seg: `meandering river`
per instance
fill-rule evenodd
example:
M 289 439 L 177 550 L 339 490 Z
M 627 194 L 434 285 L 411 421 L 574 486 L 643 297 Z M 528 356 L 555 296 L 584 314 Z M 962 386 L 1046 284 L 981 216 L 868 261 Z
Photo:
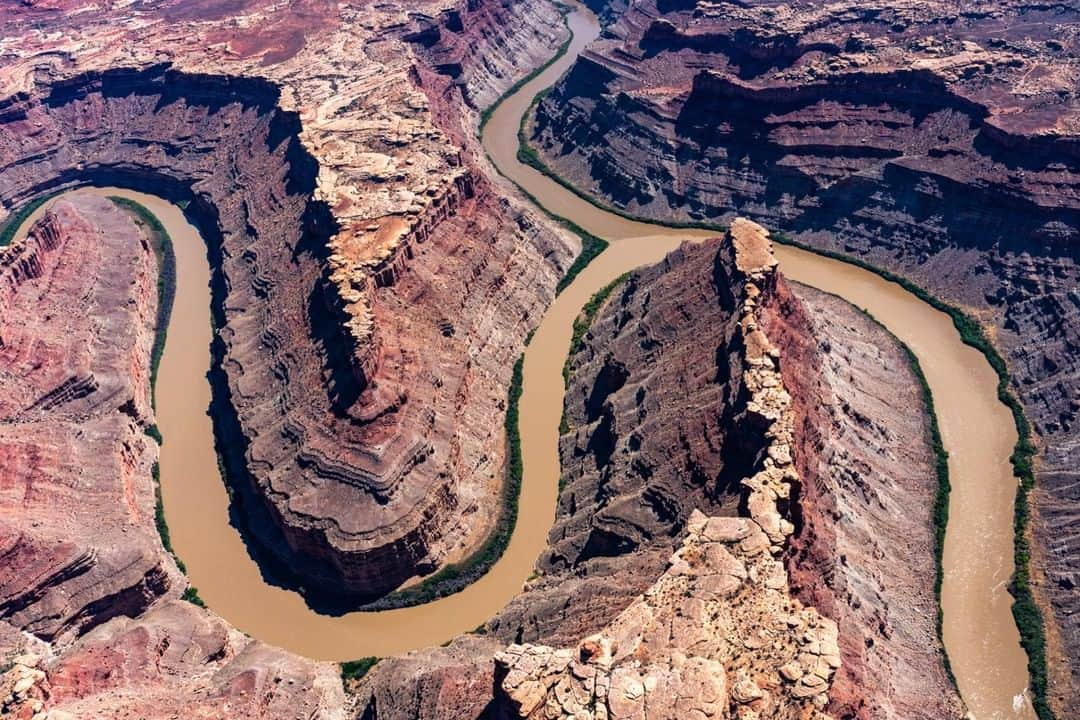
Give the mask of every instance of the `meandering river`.
M 1013 569 L 1013 510 L 1017 485 L 1009 461 L 1017 436 L 1010 411 L 997 398 L 997 376 L 981 353 L 963 343 L 950 318 L 900 287 L 858 267 L 779 244 L 775 247 L 782 272 L 791 279 L 833 293 L 868 311 L 916 353 L 934 397 L 943 441 L 948 451 L 952 492 L 944 552 L 942 597 L 944 642 L 963 698 L 975 720 L 1036 717 L 1027 696 L 1027 662 L 1010 609 L 1012 600 L 1006 588 Z M 594 206 L 516 158 L 518 124 L 536 93 L 556 82 L 600 29 L 589 12 L 575 9 L 568 18 L 574 37 L 567 54 L 498 108 L 484 131 L 484 145 L 497 168 L 551 211 L 612 243 L 558 300 L 570 299 L 575 308 L 622 272 L 659 257 L 683 240 L 713 236 L 714 232 L 664 228 L 623 218 Z M 553 367 L 563 365 L 564 345 L 546 346 L 539 332 L 525 356 L 522 413 L 544 413 L 536 434 L 523 435 L 523 456 L 526 468 L 556 453 L 557 411 L 547 406 L 562 406 Z M 571 323 L 557 300 L 540 329 L 556 316 L 560 327 Z M 657 248 L 655 255 L 642 247 Z
M 583 304 L 600 288 L 625 272 L 657 261 L 683 241 L 707 237 L 716 233 L 671 229 L 618 217 L 587 202 L 516 159 L 518 122 L 537 92 L 554 83 L 599 31 L 593 15 L 577 9 L 568 16 L 574 36 L 568 53 L 497 107 L 485 129 L 483 143 L 496 167 L 551 211 L 610 241 L 610 247 L 588 266 L 552 304 L 526 350 L 521 406 L 521 434 L 524 469 L 518 525 L 504 555 L 484 577 L 458 594 L 417 607 L 330 617 L 313 612 L 297 593 L 266 584 L 229 519 L 229 502 L 217 465 L 208 409 L 211 391 L 205 376 L 210 363 L 209 274 L 205 245 L 178 208 L 156 197 L 119 189 L 81 189 L 136 199 L 156 214 L 172 235 L 177 262 L 176 297 L 157 383 L 157 419 L 165 440 L 161 454 L 161 478 L 165 510 L 175 549 L 186 564 L 190 579 L 212 610 L 257 639 L 315 658 L 337 660 L 390 655 L 444 642 L 492 618 L 521 588 L 543 548 L 554 517 L 559 473 L 558 428 L 563 396 L 562 367 L 567 354 L 573 321 Z M 841 296 L 870 312 L 917 354 L 935 398 L 953 486 L 944 560 L 944 640 L 963 697 L 976 720 L 1035 717 L 1025 697 L 1026 661 L 1012 617 L 1006 585 L 1013 568 L 1013 506 L 1016 484 L 1008 461 L 1016 436 L 1009 410 L 997 400 L 997 377 L 982 355 L 962 342 L 950 319 L 895 284 L 851 265 L 788 247 L 775 248 L 786 276 Z

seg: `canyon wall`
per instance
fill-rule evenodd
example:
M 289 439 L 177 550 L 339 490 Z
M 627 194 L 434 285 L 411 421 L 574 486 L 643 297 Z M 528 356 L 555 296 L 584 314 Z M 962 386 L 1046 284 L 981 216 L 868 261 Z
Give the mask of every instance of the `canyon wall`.
M 783 381 L 794 399 L 797 445 L 795 464 L 802 479 L 794 519 L 797 529 L 786 564 L 797 596 L 838 622 L 843 662 L 833 686 L 831 711 L 838 717 L 919 719 L 962 717 L 962 706 L 945 668 L 935 623 L 939 605 L 934 591 L 935 561 L 933 510 L 938 487 L 923 393 L 906 354 L 888 332 L 843 299 L 804 286 L 780 287 L 762 326 L 780 349 Z
M 905 5 L 837 3 L 811 8 L 771 2 L 731 3 L 641 1 L 605 4 L 606 30 L 539 106 L 530 136 L 544 163 L 582 189 L 627 212 L 667 221 L 725 222 L 736 214 L 754 217 L 817 247 L 846 253 L 911 277 L 938 295 L 967 307 L 987 323 L 1008 360 L 1014 384 L 1041 441 L 1034 532 L 1039 593 L 1049 604 L 1054 700 L 1067 716 L 1076 712 L 1071 671 L 1080 656 L 1078 593 L 1076 427 L 1080 373 L 1074 350 L 1080 338 L 1077 253 L 1080 229 L 1080 15 L 1072 6 L 1018 2 L 954 5 L 925 1 Z
M 923 401 L 902 349 L 885 331 L 843 301 L 800 287 L 796 296 L 775 271 L 764 233 L 742 220 L 727 239 L 683 247 L 658 265 L 632 274 L 612 291 L 571 357 L 565 431 L 560 442 L 562 489 L 549 545 L 525 591 L 476 635 L 378 664 L 358 695 L 359 716 L 369 720 L 415 717 L 572 717 L 635 717 L 640 711 L 666 717 L 733 717 L 753 711 L 770 718 L 805 712 L 864 718 L 959 718 L 959 701 L 945 673 L 935 627 L 933 536 L 930 515 L 936 484 Z M 465 687 L 489 687 L 494 681 L 501 690 L 492 698 L 463 699 Z M 816 639 L 817 656 L 790 634 L 794 627 Z M 495 668 L 475 655 L 497 651 L 501 642 L 513 644 L 495 656 Z M 808 609 L 788 593 L 788 586 L 819 609 Z M 911 381 L 899 395 L 894 390 L 897 375 Z M 920 511 L 895 514 L 897 503 Z
M 497 516 L 503 461 L 502 416 L 511 366 L 575 250 L 574 245 L 492 191 L 476 167 L 476 152 L 462 140 L 461 119 L 471 117 L 455 88 L 438 86 L 442 76 L 404 62 L 408 32 L 420 14 L 408 13 L 405 24 L 373 35 L 365 85 L 350 86 L 380 121 L 354 119 L 359 107 L 342 108 L 344 88 L 323 96 L 312 121 L 308 104 L 293 112 L 299 79 L 224 76 L 179 70 L 207 59 L 181 54 L 170 63 L 74 73 L 63 65 L 46 76 L 31 74 L 36 90 L 13 95 L 2 105 L 0 198 L 12 205 L 80 181 L 129 185 L 186 202 L 211 247 L 216 333 L 215 420 L 248 528 L 277 575 L 308 592 L 314 602 L 355 603 L 379 596 L 464 554 L 483 540 Z M 510 29 L 538 18 L 503 7 L 464 17 L 487 25 L 460 29 L 476 52 L 499 50 L 478 41 L 503 17 Z M 396 50 L 402 86 L 373 85 L 372 68 L 391 43 Z M 491 68 L 475 74 L 477 87 L 500 87 L 513 79 Z M 80 51 L 76 55 L 83 67 L 129 60 Z M 316 66 L 301 65 L 316 84 L 329 59 Z M 292 72 L 299 58 L 272 67 L 277 73 Z M 540 34 L 532 47 L 542 49 L 549 38 Z M 438 121 L 454 118 L 443 133 Z
M 166 717 L 183 710 L 185 717 L 216 717 L 226 707 L 230 717 L 334 717 L 343 703 L 336 667 L 297 658 L 246 637 L 206 611 L 178 598 L 187 583 L 162 545 L 155 524 L 155 491 L 150 476 L 159 448 L 146 430 L 155 422 L 150 402 L 149 371 L 158 300 L 154 238 L 109 200 L 95 195 L 78 195 L 57 202 L 22 240 L 0 251 L 0 353 L 4 366 L 0 410 L 0 558 L 0 716 L 21 718 Z
M 554 230 L 513 199 L 497 195 L 480 172 L 472 102 L 500 93 L 565 34 L 551 5 L 540 3 L 343 7 L 330 3 L 160 3 L 148 8 L 108 2 L 82 13 L 76 2 L 20 4 L 0 19 L 7 42 L 0 86 L 0 201 L 9 213 L 33 199 L 83 183 L 116 184 L 159 194 L 184 205 L 206 239 L 213 272 L 214 416 L 246 528 L 272 576 L 303 553 L 299 577 L 274 576 L 316 592 L 320 585 L 357 601 L 460 555 L 483 539 L 496 514 L 504 460 L 503 416 L 511 366 L 577 250 L 577 240 Z M 208 612 L 177 600 L 184 583 L 153 530 L 152 442 L 145 435 L 152 308 L 137 304 L 143 328 L 128 317 L 115 332 L 148 333 L 118 378 L 132 383 L 133 402 L 102 424 L 81 413 L 68 424 L 48 495 L 42 480 L 28 496 L 20 474 L 5 474 L 15 512 L 5 526 L 1 637 L 0 704 L 20 717 L 51 711 L 51 717 L 172 717 L 180 706 L 192 717 L 341 717 L 346 705 L 336 667 L 307 661 L 251 640 Z M 98 507 L 87 486 L 103 481 L 122 482 L 141 526 L 124 521 L 104 552 L 87 517 L 64 515 L 55 499 Z M 465 72 L 460 79 L 426 64 L 425 48 L 411 37 L 421 25 L 458 15 Z M 50 381 L 32 359 L 48 349 L 50 327 L 28 325 L 18 345 L 34 383 Z M 13 439 L 11 460 L 36 477 L 49 437 Z M 41 402 L 85 405 L 96 386 L 77 373 Z M 80 267 L 87 281 L 115 248 L 82 241 L 82 266 L 64 258 L 65 277 Z M 4 272 L 21 279 L 40 271 L 40 260 L 19 246 L 4 254 Z M 25 319 L 49 305 L 25 302 L 2 319 L 7 353 Z M 77 302 L 58 288 L 50 321 Z M 122 443 L 122 474 L 105 467 Z M 141 261 L 112 271 L 136 275 L 153 259 Z M 101 312 L 84 316 L 102 342 Z M 106 527 L 125 504 L 100 508 Z M 51 517 L 41 534 L 35 508 Z M 379 530 L 386 504 L 392 527 Z

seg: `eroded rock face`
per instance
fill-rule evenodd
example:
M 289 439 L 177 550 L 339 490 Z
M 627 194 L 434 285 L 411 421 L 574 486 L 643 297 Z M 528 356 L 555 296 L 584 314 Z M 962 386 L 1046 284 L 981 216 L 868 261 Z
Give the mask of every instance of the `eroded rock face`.
M 161 544 L 154 520 L 155 502 L 150 469 L 159 451 L 145 431 L 153 422 L 149 384 L 149 359 L 156 321 L 158 268 L 149 236 L 108 199 L 84 193 L 58 201 L 22 240 L 0 252 L 0 359 L 0 418 L 0 641 L 0 715 L 27 718 L 142 717 L 170 717 L 182 708 L 187 717 L 335 717 L 343 702 L 335 667 L 287 655 L 244 636 L 207 611 L 176 599 L 186 583 Z
M 342 718 L 343 696 L 335 665 L 310 661 L 247 638 L 210 612 L 176 599 L 161 603 L 137 619 L 121 618 L 97 628 L 55 659 L 46 662 L 47 677 L 34 689 L 45 698 L 49 718 L 134 717 L 253 718 Z
M 724 241 L 685 246 L 657 266 L 635 273 L 609 297 L 574 355 L 562 453 L 564 487 L 541 575 L 471 643 L 514 642 L 496 658 L 494 709 L 510 716 L 665 717 L 788 717 L 825 712 L 835 717 L 959 717 L 957 699 L 945 676 L 934 626 L 933 555 L 929 510 L 936 487 L 921 398 L 914 384 L 901 396 L 892 391 L 894 376 L 910 374 L 905 355 L 883 330 L 843 302 L 802 289 L 805 305 L 776 274 L 762 229 L 742 221 Z M 367 682 L 364 697 L 384 696 L 410 677 L 399 697 L 442 696 L 442 688 L 493 681 L 491 666 L 463 661 L 457 644 L 383 662 Z M 368 718 L 406 718 L 399 705 L 367 700 Z M 927 509 L 898 518 L 878 507 L 896 502 Z M 891 413 L 865 417 L 884 395 L 891 399 Z M 670 432 L 644 433 L 655 421 L 670 426 Z M 841 508 L 853 518 L 851 525 L 833 520 Z M 853 430 L 840 425 L 860 417 Z M 600 532 L 608 542 L 589 541 Z
M 727 365 L 734 419 L 725 424 L 725 431 L 743 436 L 739 462 L 707 477 L 737 483 L 743 501 L 741 517 L 709 517 L 697 510 L 688 518 L 686 535 L 657 581 L 601 631 L 570 648 L 556 650 L 546 646 L 514 645 L 496 657 L 502 690 L 521 717 L 568 717 L 625 718 L 661 716 L 805 718 L 825 716 L 830 683 L 841 662 L 836 623 L 792 598 L 782 555 L 795 526 L 791 523 L 792 494 L 801 482 L 794 463 L 795 415 L 779 371 L 781 355 L 760 326 L 777 288 L 776 263 L 763 228 L 740 218 L 722 242 L 685 247 L 666 261 L 709 280 L 712 302 L 705 317 L 722 327 L 720 347 L 704 344 L 704 351 Z M 663 313 L 652 316 L 651 294 L 673 289 L 652 285 L 643 277 L 646 314 L 641 328 L 662 324 Z M 678 361 L 660 351 L 643 363 L 646 369 Z M 724 410 L 724 404 L 706 401 L 702 418 Z M 696 323 L 683 321 L 684 332 L 691 336 Z M 641 331 L 629 335 L 649 347 Z M 668 268 L 651 268 L 655 280 Z
M 79 197 L 47 214 L 24 242 L 3 250 L 0 334 L 0 356 L 3 360 L 0 438 L 4 509 L 0 522 L 0 619 L 45 639 L 68 639 L 115 615 L 138 615 L 175 580 L 175 570 L 165 562 L 153 524 L 154 498 L 148 478 L 158 447 L 142 430 L 149 413 L 148 367 L 157 300 L 157 266 L 152 252 L 126 215 L 102 198 Z M 94 514 L 103 515 L 95 537 L 81 531 Z M 99 327 L 116 327 L 116 333 L 103 338 Z
M 462 123 L 473 117 L 441 76 L 403 64 L 411 47 L 396 30 L 365 35 L 372 42 L 360 79 L 332 55 L 312 58 L 345 38 L 332 33 L 259 70 L 239 60 L 221 65 L 254 78 L 194 73 L 218 59 L 216 51 L 172 46 L 172 64 L 148 64 L 136 49 L 71 47 L 72 58 L 40 76 L 24 75 L 34 56 L 7 69 L 5 81 L 26 83 L 29 92 L 7 99 L 0 128 L 0 197 L 13 204 L 55 187 L 89 181 L 125 184 L 187 201 L 207 237 L 215 270 L 215 319 L 220 324 L 215 397 L 217 422 L 254 536 L 310 594 L 352 603 L 384 594 L 412 576 L 428 572 L 482 542 L 496 515 L 504 445 L 501 421 L 511 366 L 573 252 L 573 245 L 493 193 L 475 168 Z M 515 17 L 507 31 L 543 16 L 489 8 L 478 20 L 494 28 L 499 17 Z M 494 88 L 514 61 L 476 73 L 476 87 Z M 147 13 L 137 32 L 160 42 L 158 19 Z M 95 22 L 72 29 L 85 43 L 106 30 Z M 335 20 L 341 33 L 355 30 L 360 16 Z M 396 16 L 386 8 L 363 22 L 388 22 Z M 320 72 L 342 79 L 331 94 Z M 192 23 L 204 34 L 214 25 L 205 19 Z M 96 69 L 126 63 L 128 70 Z
M 936 476 L 929 444 L 923 398 L 907 358 L 888 332 L 843 300 L 802 285 L 789 288 L 781 285 L 763 327 L 780 349 L 782 377 L 793 398 L 796 426 L 795 464 L 802 478 L 795 521 L 798 528 L 787 563 L 793 588 L 799 598 L 836 620 L 843 663 L 832 686 L 830 710 L 839 717 L 914 719 L 960 718 L 963 714 L 956 692 L 944 669 L 935 623 L 938 605 L 933 586 L 935 573 L 932 511 L 936 492 Z
M 743 492 L 741 482 L 760 462 L 766 443 L 760 422 L 746 408 L 742 371 L 744 360 L 735 305 L 739 282 L 729 280 L 730 250 L 686 247 L 653 267 L 634 274 L 614 291 L 603 314 L 597 317 L 571 361 L 566 408 L 567 431 L 560 442 L 563 489 L 549 547 L 537 566 L 542 576 L 530 583 L 530 592 L 511 605 L 491 626 L 502 636 L 520 641 L 572 642 L 599 629 L 634 597 L 650 587 L 668 564 L 694 509 L 713 515 L 737 515 Z
M 1036 558 L 1048 581 L 1041 590 L 1052 609 L 1053 696 L 1065 715 L 1077 714 L 1070 671 L 1080 657 L 1075 508 L 1078 504 L 1075 436 L 1080 371 L 1074 350 L 1080 336 L 1077 253 L 1080 223 L 1080 101 L 1080 17 L 1074 7 L 1023 2 L 965 4 L 963 8 L 927 1 L 903 4 L 831 3 L 812 7 L 770 2 L 726 3 L 641 1 L 603 4 L 612 23 L 538 109 L 533 142 L 547 163 L 581 187 L 633 212 L 661 219 L 723 221 L 738 213 L 772 224 L 815 246 L 845 252 L 911 277 L 940 296 L 969 307 L 995 326 L 995 338 L 1007 355 L 1014 382 L 1043 445 L 1035 503 Z

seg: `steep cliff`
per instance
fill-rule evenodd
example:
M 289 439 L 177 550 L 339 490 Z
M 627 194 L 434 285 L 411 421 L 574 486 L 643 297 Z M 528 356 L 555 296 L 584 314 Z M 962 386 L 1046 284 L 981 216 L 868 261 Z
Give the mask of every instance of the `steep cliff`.
M 0 437 L 5 509 L 0 525 L 0 615 L 7 623 L 48 639 L 68 639 L 118 614 L 137 615 L 175 580 L 175 572 L 157 549 L 159 542 L 153 526 L 153 489 L 147 481 L 157 445 L 142 431 L 149 416 L 149 356 L 157 304 L 155 256 L 123 213 L 101 198 L 80 198 L 47 214 L 23 243 L 4 249 L 0 351 L 3 361 Z M 99 512 L 103 516 L 95 539 L 86 521 Z M 115 326 L 118 332 L 104 338 L 98 327 Z
M 890 334 L 845 301 L 804 286 L 780 287 L 763 327 L 781 350 L 783 381 L 793 396 L 797 444 L 795 463 L 803 480 L 798 497 L 797 531 L 787 563 L 797 597 L 838 621 L 843 662 L 833 686 L 831 710 L 839 717 L 917 719 L 961 717 L 959 700 L 945 670 L 934 621 L 938 605 L 933 588 L 935 574 L 933 514 L 937 482 L 921 390 L 907 357 Z
M 394 98 L 365 100 L 403 114 L 393 131 L 340 117 L 324 126 L 286 109 L 296 85 L 280 87 L 275 80 L 185 73 L 160 64 L 142 69 L 89 71 L 77 76 L 60 70 L 33 92 L 8 99 L 0 126 L 0 197 L 15 204 L 50 190 L 84 181 L 129 185 L 186 201 L 211 246 L 218 336 L 215 399 L 216 424 L 249 529 L 286 581 L 306 589 L 314 602 L 354 603 L 373 598 L 464 554 L 483 540 L 497 517 L 503 458 L 502 412 L 512 363 L 572 256 L 572 244 L 492 192 L 473 164 L 475 154 L 434 126 L 441 120 L 462 118 L 460 93 L 425 96 L 438 76 L 413 68 Z M 321 132 L 351 137 L 348 158 L 341 138 L 331 147 L 312 135 Z M 392 41 L 400 51 L 411 46 L 391 34 L 378 37 L 375 57 Z M 85 52 L 78 57 L 86 66 L 107 59 Z M 360 151 L 365 142 L 380 146 L 385 153 Z M 200 59 L 181 55 L 176 65 Z M 343 196 L 367 189 L 352 202 Z
M 546 163 L 585 190 L 626 211 L 664 220 L 721 222 L 738 213 L 772 224 L 817 247 L 843 252 L 907 275 L 948 300 L 967 306 L 988 323 L 1009 361 L 1013 382 L 1042 441 L 1035 520 L 1036 562 L 1048 579 L 1041 591 L 1053 607 L 1055 696 L 1062 705 L 1075 696 L 1069 675 L 1080 655 L 1077 595 L 1075 432 L 1080 371 L 1074 350 L 1080 338 L 1077 254 L 1080 223 L 1080 101 L 1080 16 L 1073 6 L 1018 2 L 954 5 L 925 1 L 902 5 L 837 3 L 815 7 L 759 2 L 743 4 L 643 0 L 605 6 L 614 21 L 538 108 L 531 138 Z

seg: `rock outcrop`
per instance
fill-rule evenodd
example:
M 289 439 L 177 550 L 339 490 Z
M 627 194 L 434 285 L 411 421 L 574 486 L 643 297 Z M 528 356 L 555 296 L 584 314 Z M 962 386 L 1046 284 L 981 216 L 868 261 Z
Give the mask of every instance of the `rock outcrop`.
M 0 521 L 0 618 L 43 639 L 69 639 L 118 614 L 135 616 L 175 581 L 175 570 L 165 561 L 153 523 L 154 493 L 148 480 L 158 447 L 143 431 L 149 411 L 149 359 L 157 302 L 157 268 L 153 253 L 127 216 L 105 199 L 81 197 L 46 214 L 25 241 L 3 250 L 0 305 L 0 356 L 3 360 L 0 436 L 5 510 Z M 102 519 L 91 536 L 86 522 L 98 513 Z M 106 337 L 100 328 L 116 328 Z
M 838 622 L 843 663 L 833 683 L 830 709 L 837 717 L 916 719 L 958 718 L 963 715 L 957 694 L 945 670 L 935 624 L 938 605 L 932 582 L 935 576 L 933 510 L 937 486 L 922 394 L 907 357 L 890 334 L 844 300 L 805 286 L 781 287 L 763 328 L 781 350 L 783 382 L 793 397 L 797 443 L 794 458 L 802 481 L 798 497 L 796 532 L 786 564 L 796 596 Z
M 23 34 L 23 59 L 5 68 L 2 81 L 17 92 L 0 109 L 0 198 L 11 205 L 80 181 L 130 185 L 185 201 L 211 246 L 218 337 L 215 400 L 217 426 L 249 528 L 288 582 L 305 589 L 315 603 L 354 604 L 377 597 L 464 554 L 483 541 L 497 516 L 503 461 L 502 416 L 511 367 L 575 250 L 570 241 L 493 192 L 479 171 L 461 94 L 412 56 L 408 31 L 425 13 L 383 6 L 380 12 L 333 18 L 332 30 L 305 40 L 294 55 L 260 65 L 252 57 L 221 60 L 221 45 L 163 44 L 164 21 L 178 6 L 138 15 L 128 41 L 98 48 L 113 27 L 106 17 L 71 16 L 71 44 L 49 42 L 57 62 L 40 65 L 34 33 Z M 505 32 L 544 15 L 498 6 L 459 17 L 483 26 L 458 29 L 479 54 L 490 27 Z M 516 63 L 530 62 L 519 34 L 514 59 L 475 73 L 477 92 L 509 83 Z M 175 21 L 205 40 L 224 29 L 205 18 Z M 361 23 L 374 23 L 360 35 L 371 44 L 360 58 L 347 51 Z M 169 58 L 143 56 L 144 47 L 168 47 Z M 240 40 L 223 41 L 236 53 Z
M 1080 238 L 1080 16 L 1074 6 L 1017 1 L 953 5 L 927 0 L 901 5 L 833 2 L 812 7 L 768 2 L 730 3 L 639 1 L 598 3 L 609 21 L 603 34 L 539 106 L 532 138 L 545 163 L 584 189 L 634 213 L 665 220 L 721 222 L 739 213 L 773 225 L 816 247 L 844 252 L 913 278 L 936 294 L 968 307 L 994 327 L 995 339 L 1006 353 L 1014 383 L 1041 442 L 1034 530 L 1036 562 L 1046 581 L 1039 590 L 1051 607 L 1052 696 L 1064 716 L 1077 715 L 1075 680 L 1070 678 L 1080 656 L 1076 444 L 1080 368 L 1074 350 L 1080 338 L 1077 249 Z
M 485 635 L 382 663 L 363 688 L 365 719 L 411 717 L 386 699 L 393 687 L 405 698 L 454 696 L 455 688 L 496 682 L 500 690 L 488 711 L 523 717 L 697 717 L 798 717 L 800 712 L 869 718 L 959 718 L 959 702 L 945 673 L 935 627 L 933 538 L 930 513 L 936 486 L 922 400 L 902 349 L 881 328 L 842 301 L 802 288 L 797 297 L 775 271 L 761 228 L 741 220 L 726 240 L 685 246 L 660 264 L 633 274 L 612 292 L 572 357 L 565 433 L 562 440 L 563 489 L 548 548 L 525 592 L 485 627 Z M 496 667 L 463 659 L 463 646 L 490 649 L 499 638 L 512 644 L 496 656 Z M 899 396 L 893 389 L 897 374 L 912 381 Z M 922 511 L 890 514 L 895 502 Z M 887 397 L 892 412 L 870 414 Z
M 156 324 L 158 268 L 151 237 L 108 199 L 86 193 L 58 201 L 22 240 L 0 251 L 0 468 L 0 659 L 0 715 L 20 718 L 167 717 L 183 709 L 185 717 L 332 717 L 343 701 L 335 667 L 294 657 L 247 638 L 205 610 L 177 599 L 186 583 L 162 545 L 155 524 L 155 496 L 150 472 L 159 450 L 146 431 L 155 420 L 150 406 L 149 365 Z

